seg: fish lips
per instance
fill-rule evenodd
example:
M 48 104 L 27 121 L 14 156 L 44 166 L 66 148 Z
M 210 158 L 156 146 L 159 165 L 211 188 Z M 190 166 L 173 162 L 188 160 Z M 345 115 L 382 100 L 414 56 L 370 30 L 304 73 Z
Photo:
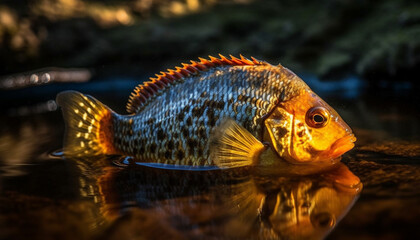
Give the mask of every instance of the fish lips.
M 352 133 L 339 139 L 334 142 L 328 150 L 324 150 L 318 157 L 320 160 L 323 159 L 328 160 L 337 158 L 344 154 L 346 152 L 350 150 L 355 146 L 354 142 L 356 141 L 356 137 Z
M 300 160 L 292 153 L 289 155 L 294 156 L 292 159 L 285 159 L 289 162 L 295 164 L 307 164 L 322 163 L 320 162 L 331 164 L 335 164 L 341 160 L 341 155 L 350 150 L 355 146 L 354 142 L 357 141 L 355 135 L 351 133 L 337 140 L 328 148 L 324 150 L 318 150 L 310 146 L 308 150 L 311 153 L 312 157 L 311 159 L 304 161 Z

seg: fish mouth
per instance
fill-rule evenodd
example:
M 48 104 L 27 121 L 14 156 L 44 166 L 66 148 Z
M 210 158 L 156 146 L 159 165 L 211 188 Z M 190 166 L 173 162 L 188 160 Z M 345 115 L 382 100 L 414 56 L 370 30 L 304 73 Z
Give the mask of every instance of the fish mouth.
M 354 142 L 356 141 L 356 136 L 355 138 L 354 134 L 350 134 L 337 140 L 331 145 L 330 149 L 326 151 L 326 156 L 327 154 L 328 158 L 332 159 L 336 158 L 340 156 L 346 152 L 350 150 L 355 146 Z

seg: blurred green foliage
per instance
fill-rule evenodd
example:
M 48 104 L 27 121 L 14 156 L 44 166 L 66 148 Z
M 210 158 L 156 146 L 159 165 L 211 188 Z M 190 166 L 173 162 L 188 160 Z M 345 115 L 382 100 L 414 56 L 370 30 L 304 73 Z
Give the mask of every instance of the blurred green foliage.
M 1 74 L 23 71 L 46 66 L 75 67 L 92 67 L 100 71 L 129 74 L 151 72 L 202 56 L 222 54 L 253 56 L 275 63 L 279 62 L 294 70 L 311 72 L 325 78 L 338 78 L 356 74 L 368 80 L 379 81 L 387 80 L 419 82 L 412 77 L 420 66 L 420 2 L 412 0 L 397 1 L 393 0 L 374 1 L 360 0 L 323 0 L 319 1 L 285 0 L 281 1 L 271 0 L 179 0 L 93 1 L 71 0 L 35 0 L 31 1 L 7 1 L 0 4 L 0 54 Z

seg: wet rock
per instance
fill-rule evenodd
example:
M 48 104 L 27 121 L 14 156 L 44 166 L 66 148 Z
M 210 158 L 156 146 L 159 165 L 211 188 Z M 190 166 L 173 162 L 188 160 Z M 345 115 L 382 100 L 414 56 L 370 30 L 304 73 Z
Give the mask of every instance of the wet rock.
M 380 197 L 399 197 L 406 196 L 411 197 L 420 196 L 420 191 L 418 188 L 418 184 L 420 184 L 420 166 L 416 165 L 400 163 L 402 164 L 392 163 L 379 163 L 361 158 L 348 162 L 349 169 L 355 173 L 360 178 L 364 185 L 363 193 L 365 197 L 373 198 Z
M 360 154 L 367 153 L 375 153 L 379 154 L 386 155 L 403 158 L 405 157 L 409 158 L 413 158 L 413 160 L 420 160 L 420 144 L 419 142 L 397 141 L 387 141 L 380 143 L 373 143 L 369 145 L 361 146 L 359 149 Z

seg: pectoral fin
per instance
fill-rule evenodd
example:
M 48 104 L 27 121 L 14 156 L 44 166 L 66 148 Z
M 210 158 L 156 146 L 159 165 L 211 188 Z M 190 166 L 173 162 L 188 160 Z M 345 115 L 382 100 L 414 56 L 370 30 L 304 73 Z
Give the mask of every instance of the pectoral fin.
M 210 157 L 217 166 L 221 168 L 234 168 L 254 165 L 257 161 L 260 154 L 265 148 L 265 146 L 251 134 L 251 133 L 231 119 L 227 119 L 218 127 L 214 131 L 211 139 L 210 152 Z

